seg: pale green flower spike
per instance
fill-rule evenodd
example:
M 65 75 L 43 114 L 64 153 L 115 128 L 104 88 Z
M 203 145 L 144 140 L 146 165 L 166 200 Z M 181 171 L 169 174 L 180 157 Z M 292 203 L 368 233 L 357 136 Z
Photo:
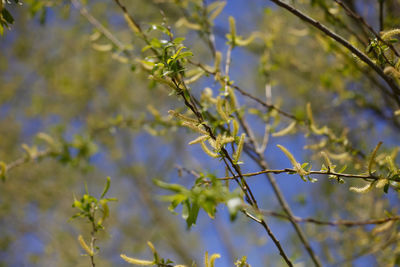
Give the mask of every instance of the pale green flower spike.
M 89 248 L 89 247 L 84 240 L 81 234 L 80 236 L 79 234 L 78 239 L 78 240 L 81 246 L 86 252 L 89 256 L 93 256 L 94 254 L 93 250 Z
M 394 36 L 396 35 L 400 35 L 400 29 L 394 29 L 383 33 L 381 37 L 382 39 L 386 41 L 390 39 Z
M 278 148 L 281 149 L 288 158 L 292 164 L 293 166 L 293 167 L 300 176 L 304 176 L 310 174 L 302 168 L 300 163 L 296 161 L 296 160 L 292 154 L 284 147 L 281 145 L 277 145 Z
M 225 111 L 223 105 L 224 107 L 224 101 L 226 100 L 220 97 L 217 98 L 217 103 L 216 108 L 218 113 L 224 121 L 229 121 L 230 119 L 228 115 Z
M 190 142 L 189 141 L 189 145 L 191 145 L 203 142 L 210 138 L 210 137 L 206 135 L 202 135 L 204 136 L 201 136 L 195 139 Z
M 234 118 L 232 122 L 233 126 L 233 136 L 237 136 L 237 135 L 239 131 L 239 124 L 237 120 L 235 119 Z
M 371 156 L 368 166 L 368 171 L 371 176 L 372 174 L 372 167 L 378 150 L 382 144 L 382 142 L 379 142 L 373 151 L 371 155 Z
M 363 187 L 350 187 L 350 189 L 348 190 L 358 193 L 366 193 L 370 191 L 373 187 L 373 184 L 375 183 L 370 183 L 368 184 Z
M 284 128 L 281 130 L 272 134 L 273 137 L 277 137 L 284 136 L 290 133 L 295 128 L 296 124 L 296 123 L 294 120 L 293 122 L 289 124 L 286 128 Z
M 142 260 L 134 258 L 129 257 L 124 254 L 121 254 L 120 257 L 127 262 L 133 264 L 141 266 L 152 266 L 154 265 L 154 261 Z
M 195 123 L 198 123 L 198 120 L 193 118 L 191 118 L 173 110 L 169 110 L 168 113 L 171 115 L 184 121 Z
M 239 161 L 241 153 L 243 148 L 245 137 L 246 136 L 243 132 L 240 138 L 239 145 L 238 143 L 237 149 L 233 156 L 233 159 L 236 164 Z
M 204 152 L 208 155 L 214 158 L 218 158 L 219 156 L 218 154 L 210 150 L 204 142 L 201 142 L 201 146 Z

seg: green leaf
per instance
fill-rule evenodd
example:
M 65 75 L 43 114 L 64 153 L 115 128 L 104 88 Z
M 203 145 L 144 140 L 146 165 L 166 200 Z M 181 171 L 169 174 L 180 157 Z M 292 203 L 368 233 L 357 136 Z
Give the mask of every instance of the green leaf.
M 161 180 L 153 179 L 154 184 L 161 188 L 169 190 L 177 193 L 188 192 L 188 188 L 187 190 L 184 186 L 177 184 L 169 184 L 162 181 Z
M 385 185 L 383 189 L 384 193 L 386 193 L 387 195 L 389 188 L 389 183 L 385 184 Z
M 110 187 L 110 177 L 107 177 L 107 179 L 106 184 L 100 197 L 101 198 L 103 198 L 105 196 L 108 191 Z
M 6 22 L 10 24 L 13 24 L 14 20 L 13 16 L 12 16 L 6 8 L 3 8 L 2 13 L 2 15 Z

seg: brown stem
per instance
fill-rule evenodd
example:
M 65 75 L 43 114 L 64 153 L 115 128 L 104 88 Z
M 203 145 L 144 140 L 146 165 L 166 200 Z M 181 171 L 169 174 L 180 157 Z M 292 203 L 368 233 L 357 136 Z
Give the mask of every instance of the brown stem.
M 329 226 L 341 226 L 352 227 L 356 226 L 375 225 L 383 224 L 390 221 L 398 221 L 400 220 L 400 216 L 392 216 L 394 217 L 389 217 L 380 219 L 376 219 L 360 221 L 343 220 L 329 221 L 324 221 L 313 218 L 306 218 L 294 217 L 293 219 L 298 222 L 301 223 L 311 223 L 324 226 L 324 225 Z M 261 210 L 261 214 L 289 220 L 289 218 L 287 215 L 277 212 L 273 211 Z

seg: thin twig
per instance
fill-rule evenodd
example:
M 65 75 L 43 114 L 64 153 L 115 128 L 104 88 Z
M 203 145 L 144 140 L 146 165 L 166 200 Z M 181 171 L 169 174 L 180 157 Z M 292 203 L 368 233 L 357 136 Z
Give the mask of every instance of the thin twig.
M 31 157 L 24 156 L 17 159 L 13 161 L 6 165 L 5 172 L 7 173 L 11 170 L 24 164 L 25 163 L 32 161 L 38 160 L 46 157 L 50 155 L 54 152 L 52 149 L 45 149 L 45 150 L 37 152 Z
M 366 174 L 365 175 L 361 174 L 357 174 L 339 173 L 331 170 L 323 171 L 310 170 L 308 173 L 310 175 L 331 175 L 336 177 L 334 178 L 352 178 L 356 179 L 373 180 L 377 180 L 381 179 L 381 178 L 374 175 Z M 281 173 L 294 174 L 298 172 L 294 169 L 290 168 L 286 168 L 284 169 L 268 169 L 257 172 L 245 173 L 242 174 L 243 177 L 251 177 L 269 173 L 276 174 L 283 174 Z M 237 178 L 236 176 L 231 176 L 229 177 L 225 177 L 217 178 L 220 180 L 231 180 Z M 395 179 L 387 178 L 387 180 L 396 181 L 399 179 Z
M 384 4 L 384 0 L 378 0 L 379 6 L 379 30 L 382 32 L 384 29 L 384 18 L 383 14 Z
M 177 94 L 182 97 L 186 106 L 194 113 L 197 118 L 199 122 L 209 134 L 209 135 L 213 140 L 217 140 L 211 128 L 206 124 L 202 114 L 200 113 L 193 96 L 191 94 L 187 88 L 183 79 L 180 75 L 177 75 L 171 79 L 178 93 Z M 238 184 L 246 196 L 247 201 L 249 202 L 251 206 L 258 210 L 258 206 L 253 194 L 242 175 L 239 166 L 235 164 L 229 154 L 225 148 L 221 148 L 221 152 L 222 158 L 227 168 L 232 175 L 235 176 L 233 169 L 241 179 L 235 179 Z M 276 238 L 264 220 L 258 221 L 264 228 L 269 236 L 273 241 L 275 245 L 278 249 L 280 254 L 285 261 L 289 266 L 293 266 L 293 265 L 284 251 L 280 243 Z M 128 13 L 126 7 L 121 4 L 119 0 L 114 0 L 117 4 L 122 10 L 125 16 L 129 18 L 134 23 L 141 36 L 142 36 L 146 43 L 148 43 L 148 39 L 145 33 L 141 29 L 138 24 L 134 21 L 133 17 Z M 155 50 L 151 50 L 157 55 L 159 53 Z
M 398 221 L 400 220 L 400 216 L 396 216 L 378 219 L 375 219 L 359 221 L 346 220 L 326 221 L 320 220 L 313 218 L 307 217 L 309 218 L 305 218 L 297 217 L 297 216 L 293 218 L 295 220 L 299 223 L 311 223 L 323 226 L 341 226 L 352 227 L 357 226 L 376 225 L 383 224 L 390 221 Z M 280 213 L 278 212 L 265 210 L 261 210 L 261 214 L 289 220 L 289 217 L 285 214 Z

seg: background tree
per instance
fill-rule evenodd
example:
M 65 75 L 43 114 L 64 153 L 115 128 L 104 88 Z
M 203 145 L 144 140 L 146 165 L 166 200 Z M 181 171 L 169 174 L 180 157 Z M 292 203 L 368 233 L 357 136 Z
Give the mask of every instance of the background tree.
M 0 77 L 0 163 L 2 180 L 0 199 L 0 264 L 36 266 L 116 266 L 132 263 L 166 266 L 177 264 L 198 264 L 222 266 L 245 266 L 246 259 L 253 266 L 273 266 L 299 264 L 321 266 L 391 266 L 399 263 L 397 208 L 400 173 L 396 157 L 399 143 L 400 65 L 398 46 L 400 4 L 393 0 L 347 1 L 250 1 L 176 1 L 29 0 L 1 2 Z

